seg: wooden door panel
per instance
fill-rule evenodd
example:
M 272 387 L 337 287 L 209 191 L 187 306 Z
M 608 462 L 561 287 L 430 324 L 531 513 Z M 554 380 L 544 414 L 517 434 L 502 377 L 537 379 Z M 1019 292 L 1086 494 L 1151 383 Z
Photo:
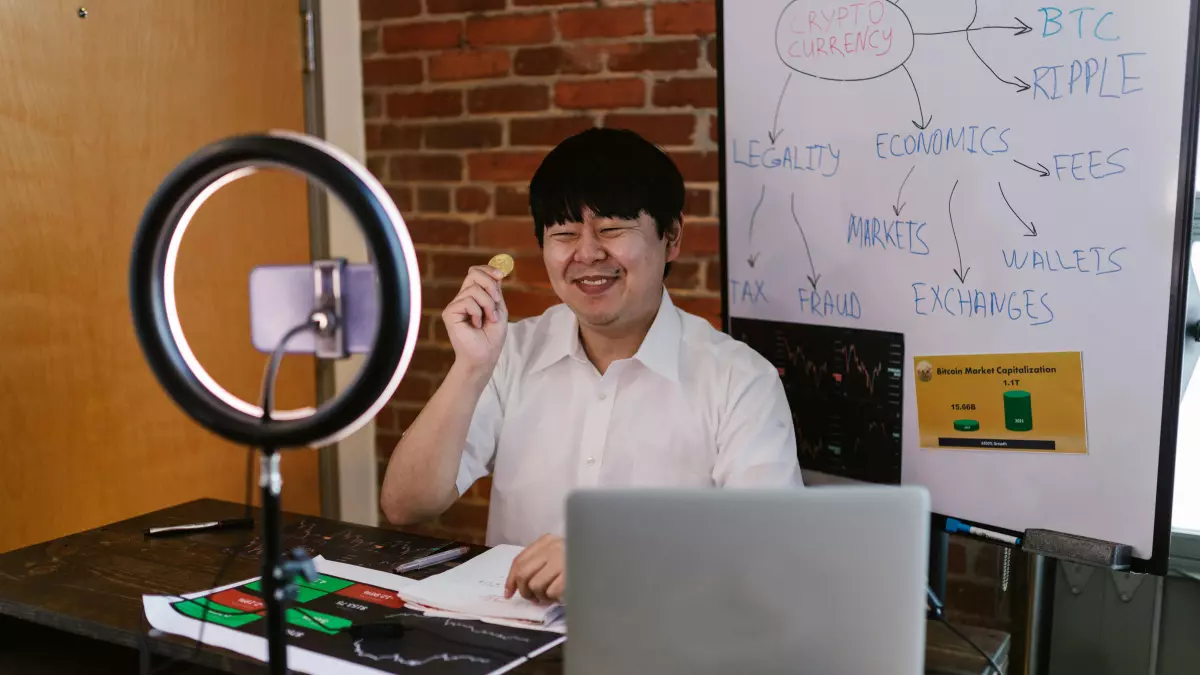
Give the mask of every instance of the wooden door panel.
M 161 180 L 181 160 L 206 143 L 233 134 L 275 128 L 304 129 L 299 12 L 296 0 L 102 0 L 88 3 L 12 0 L 0 2 L 0 239 L 0 515 L 0 552 L 202 496 L 241 500 L 246 451 L 209 434 L 178 409 L 157 384 L 137 346 L 130 320 L 127 281 L 130 247 L 142 209 Z M 198 358 L 223 385 L 245 398 L 256 398 L 266 358 L 250 345 L 247 288 L 250 268 L 265 263 L 306 263 L 310 257 L 305 181 L 289 175 L 257 174 L 221 190 L 199 211 L 181 250 L 178 278 L 181 319 Z M 290 452 L 284 462 L 284 507 L 313 514 L 320 508 L 316 452 Z M 312 405 L 316 399 L 312 358 L 289 356 L 279 380 L 280 406 Z M 81 3 L 88 9 L 87 19 L 76 16 Z

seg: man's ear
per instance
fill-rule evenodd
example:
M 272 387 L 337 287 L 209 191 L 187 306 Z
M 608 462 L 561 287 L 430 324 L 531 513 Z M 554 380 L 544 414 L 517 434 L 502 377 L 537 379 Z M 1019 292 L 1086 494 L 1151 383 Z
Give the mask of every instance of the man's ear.
M 666 234 L 667 245 L 666 254 L 666 262 L 672 262 L 680 255 L 684 224 L 682 217 L 673 222 Z

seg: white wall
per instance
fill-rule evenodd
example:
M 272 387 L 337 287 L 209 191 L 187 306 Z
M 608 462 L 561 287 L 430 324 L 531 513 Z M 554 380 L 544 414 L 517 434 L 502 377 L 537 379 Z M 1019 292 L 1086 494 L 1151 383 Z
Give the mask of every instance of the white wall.
M 322 73 L 325 138 L 365 164 L 366 153 L 362 99 L 361 28 L 358 2 L 344 0 L 324 1 L 320 8 L 321 52 L 318 59 Z M 375 450 L 375 426 L 372 422 L 338 444 L 338 471 L 341 520 L 366 525 L 378 525 L 378 489 Z M 331 257 L 345 257 L 349 262 L 367 262 L 367 251 L 357 225 L 337 200 L 330 198 L 328 216 Z M 335 362 L 335 384 L 339 392 L 349 386 L 362 364 L 362 356 Z

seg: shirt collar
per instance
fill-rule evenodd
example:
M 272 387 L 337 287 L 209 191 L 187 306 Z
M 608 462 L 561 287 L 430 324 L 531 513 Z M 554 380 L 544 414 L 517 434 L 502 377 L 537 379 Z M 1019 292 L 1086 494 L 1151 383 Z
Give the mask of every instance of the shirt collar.
M 646 336 L 633 358 L 641 362 L 644 366 L 675 383 L 679 382 L 679 358 L 682 327 L 678 312 L 664 286 L 658 312 Z M 565 311 L 552 318 L 547 341 L 531 368 L 532 373 L 544 369 L 569 356 L 587 364 L 588 360 L 580 340 L 577 320 L 573 312 L 564 307 Z

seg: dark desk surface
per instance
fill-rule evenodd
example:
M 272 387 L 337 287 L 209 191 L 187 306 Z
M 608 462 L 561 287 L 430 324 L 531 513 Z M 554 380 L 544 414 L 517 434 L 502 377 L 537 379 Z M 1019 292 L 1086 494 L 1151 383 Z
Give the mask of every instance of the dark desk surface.
M 168 539 L 145 539 L 142 532 L 149 527 L 243 516 L 242 505 L 214 500 L 198 500 L 124 521 L 0 555 L 0 672 L 45 673 L 136 673 L 139 659 L 148 656 L 154 669 L 174 659 L 196 662 L 210 672 L 262 673 L 263 664 L 224 650 L 205 648 L 196 653 L 193 641 L 170 635 L 148 637 L 141 604 L 142 594 L 180 594 L 211 588 L 220 566 L 230 561 L 220 584 L 259 575 L 257 532 L 241 531 L 200 534 Z M 313 517 L 285 514 L 285 548 L 301 546 L 332 559 L 383 570 L 402 560 L 420 556 L 424 548 L 441 542 L 389 530 L 359 526 Z M 928 624 L 927 673 L 939 675 L 976 675 L 985 671 L 983 658 L 940 624 Z M 996 631 L 963 627 L 964 631 L 1003 666 L 1008 654 L 1009 636 Z M 511 672 L 521 675 L 549 675 L 562 673 L 562 648 L 556 648 Z M 419 577 L 444 571 L 444 565 L 412 574 Z

